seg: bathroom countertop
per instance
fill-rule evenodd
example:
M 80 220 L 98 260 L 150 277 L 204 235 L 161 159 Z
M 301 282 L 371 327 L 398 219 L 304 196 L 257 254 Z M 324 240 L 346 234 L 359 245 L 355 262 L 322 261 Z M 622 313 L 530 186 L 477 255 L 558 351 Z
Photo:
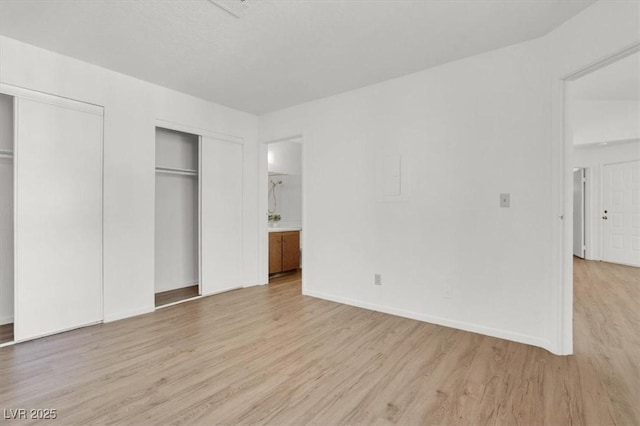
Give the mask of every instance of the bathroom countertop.
M 274 227 L 269 226 L 268 231 L 269 233 L 276 232 L 280 232 L 297 231 L 301 231 L 301 227 L 282 226 Z

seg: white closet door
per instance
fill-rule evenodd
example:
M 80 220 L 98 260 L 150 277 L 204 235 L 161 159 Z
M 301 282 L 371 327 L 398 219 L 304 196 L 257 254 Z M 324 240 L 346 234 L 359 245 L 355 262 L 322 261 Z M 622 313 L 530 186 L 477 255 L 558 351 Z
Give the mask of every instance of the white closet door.
M 202 291 L 204 295 L 217 293 L 242 286 L 242 210 L 243 188 L 243 146 L 240 144 L 203 137 L 201 147 L 201 246 Z
M 19 98 L 17 110 L 16 170 L 15 263 L 16 302 L 15 309 L 15 338 L 19 341 L 102 321 L 102 108 L 56 98 L 53 104 Z M 90 112 L 96 108 L 100 113 Z

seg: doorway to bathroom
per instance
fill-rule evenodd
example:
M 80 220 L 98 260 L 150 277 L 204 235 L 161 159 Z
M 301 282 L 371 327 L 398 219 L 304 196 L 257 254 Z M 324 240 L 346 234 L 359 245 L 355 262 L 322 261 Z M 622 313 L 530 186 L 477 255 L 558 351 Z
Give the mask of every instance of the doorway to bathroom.
M 267 195 L 268 247 L 268 268 L 269 284 L 282 284 L 286 282 L 300 281 L 302 262 L 301 238 L 303 230 L 302 222 L 302 137 L 298 137 L 267 143 L 267 169 L 268 175 L 266 191 Z

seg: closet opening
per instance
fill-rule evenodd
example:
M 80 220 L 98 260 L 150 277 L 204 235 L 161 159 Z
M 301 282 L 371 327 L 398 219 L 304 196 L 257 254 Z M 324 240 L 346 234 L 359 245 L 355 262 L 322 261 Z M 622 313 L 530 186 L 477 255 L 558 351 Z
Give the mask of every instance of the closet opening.
M 0 93 L 0 346 L 14 341 L 14 194 L 14 154 L 14 97 Z
M 156 127 L 155 230 L 155 307 L 166 306 L 201 296 L 200 275 L 200 157 L 200 136 L 163 128 Z

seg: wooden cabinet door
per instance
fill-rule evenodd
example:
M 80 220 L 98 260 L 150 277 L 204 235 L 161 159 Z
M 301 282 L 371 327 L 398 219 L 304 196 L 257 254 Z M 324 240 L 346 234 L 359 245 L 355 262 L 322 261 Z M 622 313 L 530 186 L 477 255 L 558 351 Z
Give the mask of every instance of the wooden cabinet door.
M 282 271 L 282 233 L 269 233 L 269 274 L 277 273 Z
M 299 267 L 299 257 L 300 251 L 299 232 L 288 232 L 282 233 L 282 270 L 286 271 L 300 268 Z

